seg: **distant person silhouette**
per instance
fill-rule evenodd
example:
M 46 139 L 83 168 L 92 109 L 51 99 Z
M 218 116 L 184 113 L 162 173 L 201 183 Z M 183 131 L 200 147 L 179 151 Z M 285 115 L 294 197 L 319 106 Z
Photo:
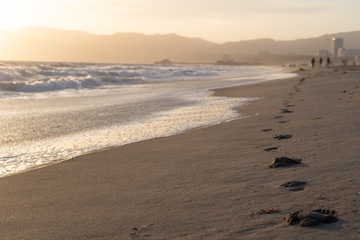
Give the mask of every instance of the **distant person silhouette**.
M 328 56 L 327 61 L 327 65 L 329 68 L 331 61 L 329 57 Z
M 323 59 L 321 57 L 319 60 L 320 69 L 322 66 Z
M 313 69 L 315 65 L 315 58 L 312 58 L 311 62 L 312 66 Z

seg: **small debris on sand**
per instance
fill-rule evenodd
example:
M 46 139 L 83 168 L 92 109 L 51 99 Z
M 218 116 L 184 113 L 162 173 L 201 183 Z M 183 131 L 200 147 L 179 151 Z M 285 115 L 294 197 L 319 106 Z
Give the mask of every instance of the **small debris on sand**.
M 297 164 L 301 164 L 301 159 L 296 159 L 285 157 L 278 157 L 277 159 L 276 157 L 269 167 L 271 168 L 284 167 Z
M 264 209 L 257 212 L 258 215 L 269 214 L 269 213 L 273 213 L 277 211 L 277 208 L 270 208 L 268 209 Z

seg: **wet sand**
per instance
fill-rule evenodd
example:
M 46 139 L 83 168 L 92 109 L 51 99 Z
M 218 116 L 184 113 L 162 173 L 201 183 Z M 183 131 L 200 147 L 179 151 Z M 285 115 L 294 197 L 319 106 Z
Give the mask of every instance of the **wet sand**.
M 360 235 L 360 92 L 360 70 L 345 69 L 302 70 L 299 77 L 246 86 L 217 90 L 215 94 L 236 97 L 264 97 L 263 99 L 251 102 L 239 109 L 244 118 L 174 136 L 150 140 L 90 154 L 50 166 L 0 179 L 1 218 L 0 239 L 358 239 Z M 320 208 L 337 210 L 338 222 L 310 227 L 301 227 L 297 224 L 289 226 L 283 219 L 288 213 L 303 209 L 310 210 Z M 283 156 L 302 160 L 300 165 L 278 168 L 268 167 L 275 158 Z M 291 181 L 303 181 L 307 184 L 299 191 L 292 191 L 280 185 Z M 277 209 L 272 213 L 258 214 L 260 210 Z M 281 135 L 289 135 L 292 137 L 280 140 L 273 137 Z

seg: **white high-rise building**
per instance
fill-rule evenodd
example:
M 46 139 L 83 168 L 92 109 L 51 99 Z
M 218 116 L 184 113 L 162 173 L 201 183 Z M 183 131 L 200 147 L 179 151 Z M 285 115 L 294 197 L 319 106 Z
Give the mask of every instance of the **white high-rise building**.
M 344 48 L 344 39 L 342 38 L 333 38 L 332 41 L 332 50 L 333 56 L 335 59 L 339 57 L 338 53 L 338 49 L 343 48 Z

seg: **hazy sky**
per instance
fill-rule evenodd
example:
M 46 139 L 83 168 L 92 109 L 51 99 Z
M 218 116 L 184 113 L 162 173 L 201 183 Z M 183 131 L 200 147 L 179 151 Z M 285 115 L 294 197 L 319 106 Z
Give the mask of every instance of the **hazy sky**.
M 84 31 L 99 34 L 112 34 L 116 32 L 138 32 L 147 34 L 166 33 L 176 33 L 183 36 L 198 37 L 208 40 L 218 42 L 245 40 L 265 37 L 280 40 L 286 40 L 319 36 L 326 33 L 331 33 L 360 30 L 360 25 L 358 21 L 360 10 L 360 0 L 211 0 L 0 0 L 0 29 L 15 29 L 27 26 L 42 26 Z

